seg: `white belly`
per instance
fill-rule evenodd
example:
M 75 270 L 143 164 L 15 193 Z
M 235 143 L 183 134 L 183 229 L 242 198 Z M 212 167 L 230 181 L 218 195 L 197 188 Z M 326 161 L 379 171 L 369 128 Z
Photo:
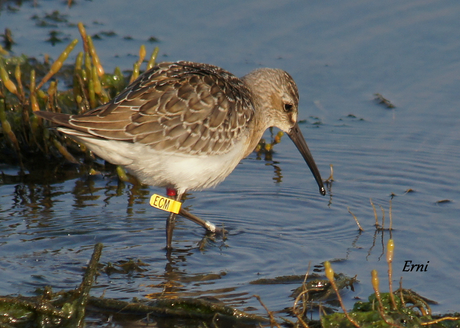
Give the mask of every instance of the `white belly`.
M 245 141 L 238 141 L 229 153 L 222 155 L 189 155 L 177 153 L 171 153 L 154 150 L 146 144 L 132 143 L 120 141 L 88 138 L 79 136 L 78 139 L 89 147 L 98 156 L 116 165 L 120 165 L 124 166 L 143 183 L 154 186 L 174 188 L 179 191 L 192 190 L 199 190 L 215 186 L 226 178 L 234 169 L 243 157 L 245 150 Z

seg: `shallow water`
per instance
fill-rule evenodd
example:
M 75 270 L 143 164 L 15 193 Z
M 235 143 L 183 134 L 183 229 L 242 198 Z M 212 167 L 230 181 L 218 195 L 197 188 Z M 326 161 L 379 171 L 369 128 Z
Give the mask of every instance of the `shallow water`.
M 51 285 L 56 290 L 77 286 L 95 243 L 102 242 L 105 246 L 101 261 L 116 263 L 132 259 L 145 263 L 145 272 L 99 276 L 92 294 L 123 299 L 151 297 L 165 291 L 174 295 L 213 296 L 242 309 L 254 307 L 257 313 L 265 313 L 252 294 L 259 294 L 269 309 L 279 310 L 292 305 L 291 292 L 297 285 L 264 286 L 250 284 L 254 279 L 305 274 L 308 266 L 335 259 L 334 269 L 360 279 L 355 292 L 348 291 L 344 296 L 348 307 L 352 306 L 354 297 L 366 298 L 371 292 L 370 271 L 377 268 L 382 278 L 381 286 L 385 291 L 387 266 L 382 252 L 390 233 L 375 233 L 373 211 L 368 198 L 373 199 L 381 219 L 380 205 L 384 208 L 387 227 L 389 204 L 392 192 L 393 236 L 396 246 L 394 273 L 396 282 L 403 276 L 403 286 L 440 303 L 432 307 L 435 314 L 459 310 L 460 297 L 458 239 L 460 233 L 459 208 L 459 139 L 458 91 L 460 87 L 460 4 L 456 1 L 350 1 L 338 3 L 306 3 L 299 1 L 201 2 L 199 6 L 189 1 L 170 2 L 81 1 L 70 9 L 60 2 L 39 0 L 36 8 L 26 1 L 16 13 L 4 7 L 0 15 L 0 29 L 10 27 L 17 43 L 12 50 L 42 59 L 45 52 L 56 58 L 66 43 L 52 46 L 44 41 L 52 28 L 38 28 L 30 17 L 59 10 L 73 23 L 84 21 L 90 34 L 113 30 L 117 35 L 96 40 L 96 47 L 105 67 L 129 69 L 136 57 L 139 45 L 145 43 L 150 51 L 158 44 L 162 60 L 185 60 L 213 63 L 240 76 L 259 66 L 276 67 L 288 70 L 297 82 L 301 97 L 299 120 L 306 120 L 301 127 L 324 179 L 329 176 L 329 163 L 334 165 L 334 181 L 328 195 L 322 198 L 308 169 L 292 143 L 286 137 L 276 146 L 273 161 L 265 161 L 252 154 L 217 188 L 191 194 L 185 204 L 195 214 L 227 228 L 229 233 L 225 240 L 217 238 L 200 251 L 197 245 L 204 236 L 202 228 L 180 219 L 176 229 L 171 263 L 166 258 L 164 248 L 164 228 L 167 215 L 148 206 L 148 195 L 165 191 L 149 187 L 140 190 L 109 177 L 80 177 L 53 183 L 8 183 L 0 186 L 0 287 L 2 294 L 31 294 L 36 286 Z M 402 272 L 406 260 L 428 265 L 426 272 Z M 57 22 L 57 28 L 70 39 L 79 38 L 76 27 Z M 381 93 L 397 107 L 390 110 L 373 100 L 373 93 Z M 358 218 L 366 232 L 359 233 L 348 207 Z M 16 175 L 17 168 L 0 166 L 5 174 Z M 160 43 L 147 43 L 149 36 L 158 37 Z

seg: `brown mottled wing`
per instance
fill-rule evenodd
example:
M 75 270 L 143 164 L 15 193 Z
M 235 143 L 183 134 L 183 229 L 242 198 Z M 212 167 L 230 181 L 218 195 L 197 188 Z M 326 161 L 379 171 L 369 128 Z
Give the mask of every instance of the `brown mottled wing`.
M 221 154 L 229 151 L 235 140 L 239 139 L 247 123 L 255 115 L 249 91 L 240 79 L 220 68 L 210 65 L 187 62 L 163 63 L 146 72 L 109 103 L 85 114 L 71 116 L 66 126 L 89 134 L 95 137 L 148 144 L 154 149 L 193 154 Z

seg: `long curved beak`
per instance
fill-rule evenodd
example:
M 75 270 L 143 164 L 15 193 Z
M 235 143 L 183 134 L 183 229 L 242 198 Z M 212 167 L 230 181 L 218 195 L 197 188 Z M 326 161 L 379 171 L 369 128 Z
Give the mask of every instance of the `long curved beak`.
M 319 192 L 323 195 L 327 194 L 326 193 L 321 176 L 312 155 L 302 134 L 299 128 L 297 122 L 291 129 L 291 130 L 287 133 L 298 149 L 309 167 L 319 187 Z

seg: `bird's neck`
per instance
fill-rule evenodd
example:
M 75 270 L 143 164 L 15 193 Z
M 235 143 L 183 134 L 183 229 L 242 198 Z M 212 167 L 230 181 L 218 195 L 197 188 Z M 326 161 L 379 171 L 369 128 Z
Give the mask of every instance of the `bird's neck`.
M 270 95 L 271 91 L 270 85 L 265 80 L 260 78 L 259 75 L 266 69 L 259 69 L 249 73 L 242 78 L 243 81 L 251 93 L 252 102 L 255 110 L 254 115 L 248 126 L 248 142 L 244 157 L 248 156 L 256 147 L 266 130 L 274 124 L 273 119 L 270 114 L 269 108 L 271 99 Z

